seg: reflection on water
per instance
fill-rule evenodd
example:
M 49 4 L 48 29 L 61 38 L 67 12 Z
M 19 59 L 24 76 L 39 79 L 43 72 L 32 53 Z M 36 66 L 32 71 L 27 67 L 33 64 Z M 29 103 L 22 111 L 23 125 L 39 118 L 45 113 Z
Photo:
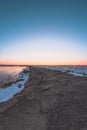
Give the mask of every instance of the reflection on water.
M 26 67 L 15 66 L 11 67 L 7 66 L 3 67 L 4 66 L 0 66 L 0 86 L 1 86 L 6 83 L 9 82 L 11 82 L 17 80 L 19 76 L 19 73 Z

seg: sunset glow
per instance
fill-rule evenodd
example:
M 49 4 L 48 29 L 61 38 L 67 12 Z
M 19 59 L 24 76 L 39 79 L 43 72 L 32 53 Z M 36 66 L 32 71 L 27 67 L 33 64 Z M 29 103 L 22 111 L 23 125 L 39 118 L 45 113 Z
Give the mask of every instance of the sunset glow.
M 86 14 L 87 8 L 86 8 L 84 0 L 83 0 L 82 4 L 80 1 L 80 6 L 78 6 L 78 2 L 72 2 L 72 6 L 68 0 L 69 6 L 66 1 L 60 2 L 54 1 L 54 5 L 53 3 L 47 4 L 46 1 L 45 1 L 41 3 L 38 1 L 34 3 L 30 2 L 27 1 L 26 3 L 23 1 L 17 0 L 13 2 L 10 1 L 6 2 L 0 2 L 0 15 L 1 19 L 0 30 L 1 37 L 0 42 L 0 64 L 6 64 L 35 65 L 87 65 L 87 35 L 86 37 L 87 31 L 87 24 L 86 20 L 87 20 Z

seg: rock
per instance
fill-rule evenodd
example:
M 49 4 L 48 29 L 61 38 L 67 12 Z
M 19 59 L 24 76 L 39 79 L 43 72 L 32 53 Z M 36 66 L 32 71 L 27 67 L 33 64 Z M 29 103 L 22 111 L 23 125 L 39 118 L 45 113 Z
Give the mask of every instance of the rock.
M 20 84 L 19 83 L 18 88 L 21 88 L 22 86 L 22 84 Z
M 40 91 L 44 91 L 48 90 L 53 86 L 49 85 L 41 85 L 39 89 Z

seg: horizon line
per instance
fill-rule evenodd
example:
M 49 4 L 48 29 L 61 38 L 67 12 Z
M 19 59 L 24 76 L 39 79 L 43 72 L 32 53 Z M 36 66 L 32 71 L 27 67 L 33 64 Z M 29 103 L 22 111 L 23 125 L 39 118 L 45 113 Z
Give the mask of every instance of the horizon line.
M 0 66 L 87 66 L 86 64 L 81 64 L 83 65 L 79 64 L 59 64 L 55 65 L 55 64 L 50 65 L 52 64 L 48 65 L 50 64 L 47 65 L 43 64 L 44 65 L 40 64 L 42 65 L 38 64 L 39 65 L 35 64 L 37 65 L 33 64 L 0 64 Z

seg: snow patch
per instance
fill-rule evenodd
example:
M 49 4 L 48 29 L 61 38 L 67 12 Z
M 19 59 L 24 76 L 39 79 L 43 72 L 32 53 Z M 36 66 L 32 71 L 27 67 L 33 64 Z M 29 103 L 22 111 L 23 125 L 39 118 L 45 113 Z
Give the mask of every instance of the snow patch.
M 20 76 L 22 79 L 23 80 L 19 79 L 20 80 L 16 82 L 9 86 L 5 88 L 0 89 L 0 103 L 5 102 L 11 99 L 11 97 L 12 99 L 14 95 L 21 92 L 24 88 L 24 85 L 29 78 L 29 73 L 23 73 L 22 71 L 22 77 Z M 26 67 L 25 70 L 27 69 Z M 29 70 L 29 67 L 28 68 Z
M 72 72 L 68 72 L 68 74 L 70 74 L 74 76 L 77 76 L 84 77 L 84 75 L 79 73 Z

